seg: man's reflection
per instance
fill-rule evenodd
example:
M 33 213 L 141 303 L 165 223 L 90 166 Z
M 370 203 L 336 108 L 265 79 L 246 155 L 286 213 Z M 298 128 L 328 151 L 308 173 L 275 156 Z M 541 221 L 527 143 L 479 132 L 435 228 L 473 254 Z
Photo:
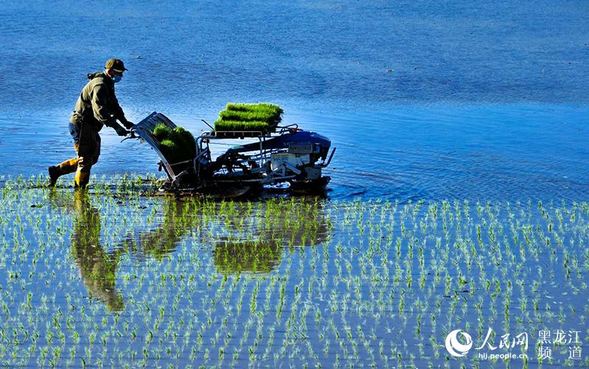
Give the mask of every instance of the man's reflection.
M 100 243 L 100 232 L 101 228 L 100 215 L 97 209 L 91 206 L 87 191 L 75 191 L 74 196 L 74 210 L 75 214 L 71 244 L 71 252 L 79 268 L 83 281 L 91 296 L 105 303 L 111 311 L 121 311 L 124 307 L 123 297 L 116 289 L 116 271 L 122 250 L 116 250 L 112 253 L 105 252 Z
M 50 198 L 53 205 L 64 206 L 73 211 L 73 225 L 70 250 L 72 256 L 79 268 L 82 280 L 91 297 L 102 301 L 112 311 L 120 311 L 125 307 L 122 295 L 117 290 L 115 285 L 116 279 L 116 271 L 119 260 L 124 250 L 116 250 L 108 254 L 101 245 L 100 240 L 101 224 L 99 211 L 92 205 L 87 191 L 79 190 L 74 192 L 72 202 L 69 193 L 66 198 L 61 198 L 57 191 L 51 191 Z
M 212 258 L 218 272 L 223 274 L 244 273 L 269 273 L 278 266 L 288 249 L 319 244 L 325 241 L 331 232 L 331 226 L 320 201 L 298 200 L 294 202 L 275 200 L 257 203 L 240 202 L 224 203 L 213 203 L 192 198 L 179 200 L 173 197 L 162 197 L 161 207 L 162 221 L 157 227 L 146 231 L 140 231 L 120 242 L 112 251 L 105 251 L 100 242 L 101 223 L 99 210 L 91 205 L 91 196 L 85 191 L 65 194 L 52 191 L 50 197 L 52 205 L 69 208 L 74 214 L 70 253 L 79 268 L 83 283 L 92 297 L 104 302 L 111 311 L 121 311 L 124 307 L 123 297 L 116 288 L 116 271 L 123 254 L 130 253 L 139 259 L 149 257 L 159 260 L 173 253 L 183 238 L 192 237 L 199 244 L 211 246 Z

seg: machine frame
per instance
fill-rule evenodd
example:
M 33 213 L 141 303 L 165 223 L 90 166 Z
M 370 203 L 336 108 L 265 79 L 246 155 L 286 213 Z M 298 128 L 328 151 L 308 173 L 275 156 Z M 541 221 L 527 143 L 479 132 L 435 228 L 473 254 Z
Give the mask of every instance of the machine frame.
M 274 132 L 269 133 L 246 131 L 206 131 L 195 139 L 196 155 L 192 160 L 172 163 L 166 158 L 152 132 L 158 123 L 162 123 L 173 129 L 177 125 L 162 113 L 154 112 L 133 127 L 136 136 L 148 143 L 160 157 L 159 168 L 165 172 L 168 178 L 161 190 L 174 191 L 225 194 L 239 196 L 260 191 L 271 187 L 297 192 L 311 192 L 324 191 L 331 178 L 322 174 L 322 169 L 329 165 L 335 152 L 334 147 L 329 155 L 331 143 L 327 138 L 316 133 L 302 130 L 296 124 L 276 127 Z M 233 146 L 215 158 L 211 145 L 225 144 L 248 138 L 249 143 Z

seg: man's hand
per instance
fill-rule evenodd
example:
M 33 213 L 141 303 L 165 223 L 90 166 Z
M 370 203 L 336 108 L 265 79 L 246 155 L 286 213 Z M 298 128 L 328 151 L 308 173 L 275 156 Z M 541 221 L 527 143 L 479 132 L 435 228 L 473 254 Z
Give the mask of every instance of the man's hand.
M 134 126 L 134 125 L 131 121 L 125 120 L 126 121 L 122 121 L 122 123 L 127 130 L 131 130 Z
M 112 128 L 114 129 L 119 136 L 126 136 L 129 132 L 128 130 L 124 128 L 120 125 L 119 124 L 115 124 Z

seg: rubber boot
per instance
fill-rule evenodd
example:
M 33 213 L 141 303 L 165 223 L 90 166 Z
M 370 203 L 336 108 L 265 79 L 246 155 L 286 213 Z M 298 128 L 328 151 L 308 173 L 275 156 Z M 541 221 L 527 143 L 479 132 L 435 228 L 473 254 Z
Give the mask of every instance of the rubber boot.
M 79 158 L 72 158 L 61 163 L 57 166 L 59 169 L 60 175 L 64 175 L 66 174 L 73 173 L 77 170 Z
M 82 168 L 78 167 L 74 179 L 74 187 L 78 189 L 85 189 L 88 184 L 90 176 L 90 168 Z
M 56 183 L 58 179 L 61 174 L 58 166 L 50 166 L 49 168 L 48 166 L 49 183 L 49 187 L 55 187 Z
M 56 166 L 51 166 L 48 168 L 49 178 L 49 186 L 54 187 L 57 181 L 60 176 L 75 172 L 77 170 L 78 162 L 78 158 L 75 158 L 64 161 Z

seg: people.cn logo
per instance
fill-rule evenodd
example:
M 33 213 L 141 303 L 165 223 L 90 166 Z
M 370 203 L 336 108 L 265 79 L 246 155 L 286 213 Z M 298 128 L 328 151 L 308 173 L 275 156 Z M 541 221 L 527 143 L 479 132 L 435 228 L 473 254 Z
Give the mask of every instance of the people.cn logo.
M 461 357 L 465 356 L 472 347 L 473 343 L 471 336 L 467 333 L 458 329 L 449 333 L 445 340 L 445 345 L 447 350 L 452 356 L 457 357 Z M 461 343 L 458 339 L 458 335 L 462 335 L 461 336 L 466 343 Z

